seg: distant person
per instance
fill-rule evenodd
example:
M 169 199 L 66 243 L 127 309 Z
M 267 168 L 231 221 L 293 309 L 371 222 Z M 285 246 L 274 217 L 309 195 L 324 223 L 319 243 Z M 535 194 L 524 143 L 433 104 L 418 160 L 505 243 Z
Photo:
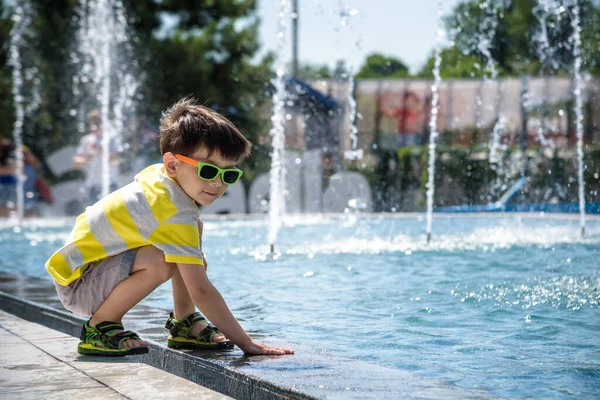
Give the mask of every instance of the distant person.
M 331 152 L 324 152 L 321 157 L 322 175 L 322 188 L 325 189 L 329 186 L 330 179 L 332 175 L 336 173 L 334 164 L 333 155 Z
M 75 167 L 84 169 L 86 178 L 85 183 L 85 188 L 87 195 L 88 205 L 94 204 L 100 198 L 104 178 L 102 157 L 103 153 L 103 140 L 102 121 L 101 116 L 98 110 L 93 110 L 88 113 L 89 130 L 91 132 L 81 138 L 76 154 L 73 160 Z M 117 180 L 119 173 L 119 147 L 116 138 L 112 137 L 109 142 L 109 190 L 112 192 L 117 189 Z
M 17 182 L 16 171 L 15 158 L 14 154 L 15 148 L 14 144 L 9 139 L 0 139 L 0 217 L 8 217 L 11 211 L 14 211 L 16 204 L 16 186 Z
M 417 94 L 411 91 L 405 91 L 402 97 L 402 102 L 399 104 L 393 100 L 389 94 L 382 96 L 380 103 L 380 109 L 382 114 L 388 117 L 396 119 L 398 132 L 398 143 L 399 147 L 410 146 L 415 146 L 421 144 L 421 139 L 420 135 L 423 113 L 421 102 Z
M 206 274 L 207 265 L 202 250 L 202 223 L 199 205 L 210 205 L 241 177 L 242 171 L 235 166 L 250 154 L 251 144 L 230 121 L 211 109 L 196 105 L 190 99 L 182 99 L 163 114 L 160 127 L 160 146 L 163 163 L 149 166 L 137 175 L 133 182 L 110 194 L 88 208 L 78 218 L 66 244 L 47 260 L 46 268 L 54 280 L 58 295 L 65 308 L 77 314 L 91 317 L 82 327 L 78 352 L 85 355 L 116 356 L 147 353 L 149 349 L 136 333 L 124 330 L 121 320 L 127 312 L 164 282 L 172 280 L 174 310 L 166 320 L 166 327 L 169 331 L 168 347 L 184 349 L 207 349 L 230 348 L 236 343 L 245 353 L 280 355 L 294 353 L 291 349 L 269 346 L 253 340 L 244 330 Z M 196 311 L 197 306 L 215 325 L 210 324 L 203 315 Z
M 16 148 L 12 140 L 6 139 L 0 140 L 0 217 L 9 217 L 11 212 L 17 211 L 17 169 L 15 152 Z M 22 146 L 23 160 L 23 216 L 28 217 L 39 216 L 39 204 L 40 194 L 38 188 L 38 182 L 41 178 L 39 175 L 41 164 L 39 160 L 31 151 L 27 146 Z
M 39 205 L 41 200 L 51 203 L 51 194 L 49 194 L 49 189 L 47 185 L 43 188 L 44 192 L 41 192 L 42 186 L 46 184 L 41 175 L 41 163 L 32 151 L 26 146 L 22 146 L 23 156 L 23 172 L 25 176 L 25 180 L 23 185 L 24 195 L 24 216 L 39 216 Z M 50 195 L 50 199 L 46 198 Z

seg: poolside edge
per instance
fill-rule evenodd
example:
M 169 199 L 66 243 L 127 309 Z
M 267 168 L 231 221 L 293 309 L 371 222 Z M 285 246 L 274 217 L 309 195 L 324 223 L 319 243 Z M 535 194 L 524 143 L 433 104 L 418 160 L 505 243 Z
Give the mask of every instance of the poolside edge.
M 148 344 L 151 350 L 148 354 L 138 357 L 144 363 L 237 399 L 256 399 L 260 400 L 283 399 L 292 399 L 311 400 L 316 398 L 289 388 L 282 387 L 206 360 L 191 356 L 185 353 L 173 350 L 148 340 Z M 0 290 L 0 309 L 31 322 L 37 323 L 78 338 L 82 323 L 86 321 L 82 317 L 14 296 Z

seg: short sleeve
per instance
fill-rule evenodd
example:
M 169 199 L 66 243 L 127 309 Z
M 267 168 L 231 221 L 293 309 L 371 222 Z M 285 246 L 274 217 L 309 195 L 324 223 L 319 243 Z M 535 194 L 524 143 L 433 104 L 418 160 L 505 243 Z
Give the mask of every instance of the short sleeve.
M 150 243 L 164 252 L 166 261 L 172 263 L 180 263 L 204 265 L 199 240 L 199 232 L 196 224 L 184 223 L 163 223 L 150 235 L 149 239 Z

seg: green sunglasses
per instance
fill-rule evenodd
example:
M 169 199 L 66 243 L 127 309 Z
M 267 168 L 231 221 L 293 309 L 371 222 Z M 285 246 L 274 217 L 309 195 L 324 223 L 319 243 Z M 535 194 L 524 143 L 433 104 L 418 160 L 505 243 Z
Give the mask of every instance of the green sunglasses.
M 243 171 L 237 168 L 227 169 L 223 169 L 210 163 L 200 162 L 185 156 L 178 154 L 173 155 L 181 161 L 198 167 L 198 175 L 201 179 L 209 181 L 214 179 L 220 175 L 222 182 L 228 185 L 236 183 L 242 175 Z

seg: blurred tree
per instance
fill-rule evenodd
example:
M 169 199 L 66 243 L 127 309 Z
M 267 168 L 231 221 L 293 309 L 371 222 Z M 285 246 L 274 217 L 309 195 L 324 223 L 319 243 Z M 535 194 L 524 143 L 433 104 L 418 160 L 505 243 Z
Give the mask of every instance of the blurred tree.
M 333 73 L 327 65 L 300 64 L 297 78 L 303 80 L 308 81 L 312 81 L 326 79 L 330 79 L 333 77 Z
M 132 59 L 119 61 L 136 66 L 140 83 L 137 109 L 140 117 L 156 126 L 163 110 L 182 97 L 192 95 L 199 102 L 217 110 L 232 120 L 251 141 L 258 143 L 257 137 L 269 130 L 268 119 L 264 120 L 261 108 L 268 110 L 269 100 L 264 88 L 271 76 L 271 54 L 255 61 L 254 56 L 258 48 L 258 19 L 256 13 L 256 0 L 218 0 L 181 1 L 171 0 L 141 2 L 133 0 L 122 0 L 127 12 L 133 54 Z M 32 38 L 24 50 L 24 68 L 30 68 L 39 87 L 41 100 L 39 108 L 24 125 L 26 143 L 39 148 L 41 153 L 46 154 L 67 144 L 75 144 L 81 134 L 76 130 L 78 105 L 73 103 L 73 79 L 81 66 L 71 62 L 71 58 L 77 55 L 76 33 L 81 9 L 86 3 L 81 0 L 57 0 L 52 2 L 32 1 L 33 18 L 31 25 Z M 0 121 L 1 135 L 9 136 L 12 129 L 14 114 L 11 91 L 12 81 L 10 69 L 5 68 L 0 71 Z M 0 60 L 6 65 L 10 35 L 12 7 L 0 0 Z
M 409 77 L 410 73 L 407 66 L 400 60 L 396 58 L 383 55 L 378 53 L 375 53 L 368 56 L 358 73 L 354 76 L 357 78 L 400 78 Z
M 485 49 L 489 48 L 490 55 L 500 74 L 517 75 L 523 73 L 538 73 L 550 69 L 567 74 L 573 63 L 571 7 L 556 3 L 556 9 L 549 8 L 550 12 L 535 0 L 517 0 L 493 2 L 481 0 L 467 0 L 457 5 L 453 12 L 446 20 L 446 25 L 457 48 L 461 53 L 476 57 L 480 65 L 485 65 L 488 61 Z M 600 54 L 598 50 L 600 42 L 600 3 L 596 0 L 579 0 L 582 32 L 582 54 L 585 70 L 596 71 L 600 64 Z M 490 46 L 484 46 L 489 39 Z M 441 65 L 445 70 L 448 65 Z
M 22 93 L 24 97 L 24 105 L 26 113 L 23 129 L 23 142 L 37 154 L 42 155 L 53 148 L 60 147 L 68 141 L 66 125 L 71 118 L 64 104 L 69 92 L 71 78 L 69 74 L 68 55 L 72 31 L 71 13 L 77 1 L 72 0 L 59 0 L 51 2 L 31 2 L 22 4 L 28 25 L 24 30 L 24 39 L 18 48 L 22 66 L 21 71 L 23 79 Z M 12 90 L 12 66 L 0 72 L 0 126 L 2 136 L 10 136 L 15 117 Z M 3 1 L 0 5 L 0 35 L 3 44 L 0 50 L 0 62 L 7 66 L 11 36 L 13 8 Z
M 0 138 L 9 137 L 11 136 L 14 115 L 13 117 L 12 95 L 11 91 L 12 87 L 12 71 L 8 68 L 0 68 Z M 3 1 L 0 1 L 0 65 L 7 66 L 9 58 L 10 32 L 12 25 L 9 12 Z
M 442 79 L 457 78 L 481 78 L 485 76 L 485 71 L 484 67 L 476 56 L 468 54 L 464 54 L 455 47 L 449 47 L 441 50 L 440 54 L 441 58 L 441 64 L 440 71 Z M 433 69 L 435 61 L 435 53 L 432 53 L 416 76 L 422 78 L 433 78 Z
M 219 0 L 185 1 L 167 0 L 160 2 L 143 3 L 133 0 L 126 0 L 126 5 L 132 25 L 135 29 L 138 52 L 147 54 L 141 67 L 145 71 L 146 77 L 142 90 L 144 100 L 140 107 L 156 124 L 162 110 L 182 97 L 191 95 L 201 103 L 215 109 L 233 121 L 252 142 L 257 143 L 259 135 L 268 132 L 269 126 L 256 110 L 268 106 L 269 97 L 264 89 L 271 77 L 270 66 L 273 58 L 269 54 L 261 60 L 252 60 L 259 47 L 258 38 L 258 19 L 256 13 L 257 0 Z
M 343 59 L 338 59 L 334 68 L 332 74 L 333 79 L 340 80 L 347 80 L 349 76 L 349 70 L 345 60 Z

